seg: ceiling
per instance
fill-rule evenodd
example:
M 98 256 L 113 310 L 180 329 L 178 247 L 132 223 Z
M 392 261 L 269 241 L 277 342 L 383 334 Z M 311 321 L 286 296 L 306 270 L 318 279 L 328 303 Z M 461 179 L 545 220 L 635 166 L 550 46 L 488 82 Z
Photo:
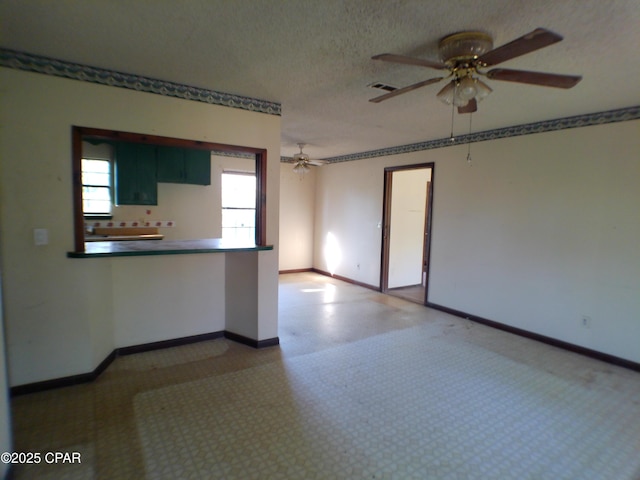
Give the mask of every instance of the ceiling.
M 435 95 L 445 82 L 425 87 L 374 105 L 367 100 L 385 92 L 368 87 L 373 81 L 401 87 L 442 74 L 436 70 L 370 60 L 377 53 L 394 53 L 437 60 L 437 43 L 444 35 L 463 30 L 481 30 L 491 34 L 497 47 L 542 26 L 564 36 L 564 41 L 499 65 L 508 68 L 583 75 L 582 83 L 568 90 L 488 80 L 494 91 L 479 107 L 473 118 L 473 131 L 478 131 L 640 105 L 640 2 L 633 0 L 320 0 L 65 0 L 0 0 L 0 47 L 128 73 L 280 103 L 282 107 L 282 156 L 291 156 L 298 151 L 296 143 L 307 143 L 305 150 L 312 158 L 327 158 L 448 137 L 451 129 L 451 109 L 437 100 Z M 468 133 L 469 115 L 455 115 L 454 133 Z

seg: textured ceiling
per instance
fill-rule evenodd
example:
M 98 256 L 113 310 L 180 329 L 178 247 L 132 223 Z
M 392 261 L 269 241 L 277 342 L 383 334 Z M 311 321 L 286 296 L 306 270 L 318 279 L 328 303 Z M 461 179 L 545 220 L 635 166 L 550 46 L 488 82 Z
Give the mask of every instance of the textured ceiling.
M 436 59 L 439 38 L 460 30 L 481 30 L 491 34 L 497 47 L 541 26 L 564 35 L 564 41 L 500 65 L 509 68 L 584 75 L 583 81 L 570 91 L 490 80 L 493 91 L 472 117 L 475 131 L 640 105 L 640 2 L 636 0 L 387 0 L 111 0 L 0 0 L 1 47 L 113 70 L 282 103 L 282 156 L 290 156 L 297 152 L 296 142 L 309 144 L 304 150 L 314 158 L 325 158 L 448 137 L 451 127 L 451 110 L 434 97 L 444 83 L 432 85 L 375 105 L 367 100 L 385 92 L 366 87 L 376 81 L 400 87 L 440 75 L 437 70 L 372 61 L 370 56 L 385 52 Z M 468 115 L 456 115 L 454 128 L 457 134 L 468 133 Z

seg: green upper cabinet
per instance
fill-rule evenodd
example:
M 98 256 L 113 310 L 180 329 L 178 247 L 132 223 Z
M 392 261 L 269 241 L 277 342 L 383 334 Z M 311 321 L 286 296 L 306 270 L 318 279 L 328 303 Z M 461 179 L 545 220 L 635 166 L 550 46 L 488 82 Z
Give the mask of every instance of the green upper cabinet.
M 157 146 L 157 155 L 158 181 L 169 183 L 181 183 L 201 185 L 211 185 L 211 153 L 206 150 L 187 149 L 176 147 Z
M 157 154 L 158 182 L 173 183 L 184 183 L 185 173 L 184 149 L 177 147 L 157 146 Z
M 130 143 L 120 142 L 114 145 L 116 153 L 115 158 L 115 199 L 117 205 L 157 205 L 157 177 L 156 146 L 138 143 Z
M 211 185 L 211 152 L 206 150 L 199 150 L 187 149 L 185 152 L 185 175 L 186 183 L 200 185 Z
M 139 143 L 115 142 L 115 200 L 117 205 L 158 205 L 157 182 L 203 185 L 211 185 L 211 151 Z

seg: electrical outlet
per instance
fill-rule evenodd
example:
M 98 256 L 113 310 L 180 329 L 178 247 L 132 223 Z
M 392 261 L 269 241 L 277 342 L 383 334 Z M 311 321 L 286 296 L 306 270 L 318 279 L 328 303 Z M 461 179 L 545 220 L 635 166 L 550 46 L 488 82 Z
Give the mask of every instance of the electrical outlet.
M 588 315 L 583 315 L 581 318 L 581 325 L 585 328 L 590 328 L 591 326 L 592 321 L 591 317 L 587 316 Z
M 34 243 L 37 246 L 43 246 L 48 244 L 48 231 L 47 229 L 39 228 L 35 228 L 33 231 Z

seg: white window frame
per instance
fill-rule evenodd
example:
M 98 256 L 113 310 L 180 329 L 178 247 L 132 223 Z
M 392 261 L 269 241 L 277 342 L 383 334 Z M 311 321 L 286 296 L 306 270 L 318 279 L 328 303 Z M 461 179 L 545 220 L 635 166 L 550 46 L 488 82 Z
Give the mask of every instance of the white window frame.
M 111 218 L 113 215 L 114 194 L 113 183 L 114 173 L 112 159 L 83 156 L 81 159 L 82 179 L 83 215 L 88 218 Z M 107 189 L 109 196 L 109 210 L 102 212 L 86 212 L 84 206 L 84 191 L 85 187 L 94 188 L 102 188 Z M 84 176 L 83 161 L 85 160 L 106 162 L 109 166 L 109 185 L 84 183 Z
M 221 211 L 222 216 L 221 235 L 223 239 L 239 242 L 255 243 L 256 227 L 256 214 L 257 176 L 255 172 L 224 170 L 221 176 Z M 224 184 L 225 180 L 225 175 L 252 177 L 255 181 L 253 193 L 250 204 L 245 201 L 241 201 L 237 204 L 225 205 L 225 200 L 222 196 L 222 192 L 225 188 Z M 251 219 L 252 225 L 249 226 L 239 225 L 234 226 L 224 225 L 229 221 L 224 219 L 229 217 L 225 213 L 230 214 L 240 219 L 243 214 L 247 219 Z M 239 220 L 233 223 L 239 223 Z

